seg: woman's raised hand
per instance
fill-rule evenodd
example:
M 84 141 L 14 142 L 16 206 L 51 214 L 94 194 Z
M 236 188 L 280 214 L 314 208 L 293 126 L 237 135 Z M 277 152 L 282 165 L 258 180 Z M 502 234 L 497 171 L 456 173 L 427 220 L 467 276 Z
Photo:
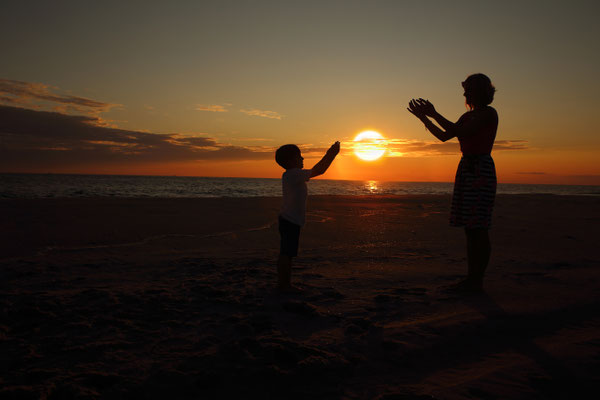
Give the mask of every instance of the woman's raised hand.
M 432 103 L 427 100 L 420 98 L 416 100 L 416 101 L 420 109 L 425 115 L 429 116 L 433 116 L 436 112 L 435 108 Z
M 422 103 L 419 101 L 423 99 L 417 99 L 419 100 L 412 99 L 409 103 L 409 107 L 406 109 L 410 112 L 417 117 L 417 118 L 422 119 L 426 117 L 426 113 Z

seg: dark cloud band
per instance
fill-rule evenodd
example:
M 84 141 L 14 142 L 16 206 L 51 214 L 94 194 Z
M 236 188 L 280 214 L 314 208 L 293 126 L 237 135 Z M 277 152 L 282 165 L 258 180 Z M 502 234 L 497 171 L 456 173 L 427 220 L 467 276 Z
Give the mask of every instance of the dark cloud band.
M 159 134 L 119 129 L 96 125 L 101 121 L 98 117 L 75 115 L 68 115 L 55 112 L 40 111 L 8 106 L 0 106 L 0 168 L 5 171 L 15 170 L 34 165 L 44 166 L 46 163 L 53 166 L 60 165 L 64 166 L 73 165 L 107 163 L 168 162 L 202 160 L 249 160 L 272 159 L 274 149 L 266 147 L 246 147 L 221 144 L 209 137 L 192 137 L 175 134 Z
M 44 84 L 4 79 L 0 79 L 0 101 L 9 104 L 35 104 L 36 102 L 43 101 L 73 106 L 78 110 L 85 108 L 96 111 L 106 111 L 117 105 L 76 96 L 64 95 L 54 93 L 48 85 Z

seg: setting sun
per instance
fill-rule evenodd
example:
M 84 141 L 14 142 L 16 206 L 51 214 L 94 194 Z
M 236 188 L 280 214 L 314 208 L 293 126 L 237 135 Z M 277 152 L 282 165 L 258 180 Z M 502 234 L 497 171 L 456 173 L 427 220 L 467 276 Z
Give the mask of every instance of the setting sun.
M 379 133 L 375 131 L 363 131 L 354 138 L 354 154 L 361 159 L 367 161 L 373 161 L 379 159 L 386 151 L 387 143 L 384 137 Z

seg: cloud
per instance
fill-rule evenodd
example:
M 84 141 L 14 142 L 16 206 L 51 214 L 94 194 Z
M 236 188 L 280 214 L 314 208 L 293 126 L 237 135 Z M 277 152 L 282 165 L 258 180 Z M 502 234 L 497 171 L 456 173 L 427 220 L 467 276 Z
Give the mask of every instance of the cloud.
M 56 88 L 52 88 L 48 85 L 41 83 L 36 83 L 4 79 L 0 79 L 0 102 L 6 104 L 26 106 L 39 109 L 44 108 L 45 102 L 54 103 L 56 111 L 63 112 L 71 111 L 91 113 L 105 112 L 118 105 L 94 100 L 86 98 L 62 94 L 56 92 Z
M 497 140 L 494 144 L 493 151 L 511 150 L 525 150 L 529 149 L 527 140 Z
M 233 137 L 229 139 L 233 141 L 244 141 L 249 142 L 247 141 L 264 142 L 268 142 L 273 141 L 273 139 L 263 138 L 237 138 Z
M 171 137 L 170 142 L 177 145 L 182 146 L 186 146 L 203 148 L 208 147 L 214 147 L 218 146 L 217 142 L 213 138 L 201 137 L 193 136 L 193 137 L 181 135 L 173 134 Z
M 41 111 L 0 105 L 0 171 L 17 171 L 23 169 L 80 166 L 106 164 L 125 164 L 171 162 L 203 160 L 261 160 L 273 158 L 275 148 L 264 146 L 236 146 L 218 142 L 213 138 L 198 135 L 190 136 L 174 133 L 162 134 L 120 129 L 108 126 L 102 126 L 100 118 L 88 115 L 71 115 L 55 112 Z
M 435 156 L 456 154 L 460 154 L 460 146 L 457 140 L 453 140 L 445 142 L 435 141 L 422 141 L 398 139 L 387 139 L 388 145 L 387 157 L 414 157 Z M 493 149 L 494 152 L 498 151 L 513 150 L 528 150 L 527 141 L 523 140 L 500 140 L 495 142 Z
M 282 115 L 274 111 L 265 110 L 261 110 L 253 108 L 249 108 L 247 109 L 241 109 L 240 112 L 252 116 L 256 116 L 265 118 L 281 120 L 283 117 Z M 230 111 L 226 108 L 233 105 L 230 103 L 225 103 L 221 105 L 216 104 L 210 105 L 197 104 L 194 109 L 198 111 L 216 112 L 220 113 Z
M 224 105 L 202 105 L 198 104 L 197 106 L 196 104 L 195 110 L 201 111 L 218 112 L 228 112 Z
M 241 109 L 240 112 L 244 113 L 251 116 L 255 116 L 273 119 L 281 120 L 283 117 L 282 115 L 274 111 L 263 110 L 255 109 Z

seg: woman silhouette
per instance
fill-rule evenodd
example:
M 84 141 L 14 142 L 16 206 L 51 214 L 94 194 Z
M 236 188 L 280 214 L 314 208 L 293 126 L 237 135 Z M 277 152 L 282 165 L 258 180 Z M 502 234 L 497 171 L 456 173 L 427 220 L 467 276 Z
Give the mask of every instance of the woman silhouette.
M 489 261 L 491 246 L 488 231 L 490 227 L 497 182 L 494 162 L 490 154 L 495 140 L 498 123 L 497 111 L 489 105 L 493 100 L 495 89 L 487 75 L 478 73 L 471 75 L 462 83 L 466 104 L 469 110 L 460 117 L 456 123 L 451 122 L 438 113 L 430 102 L 421 98 L 410 100 L 408 110 L 422 121 L 427 129 L 436 137 L 444 142 L 454 137 L 458 138 L 462 155 L 456 174 L 452 203 L 450 222 L 452 226 L 464 227 L 467 239 L 468 277 L 456 285 L 457 289 L 472 292 L 482 291 L 484 274 Z M 428 117 L 434 119 L 442 128 L 434 124 Z

